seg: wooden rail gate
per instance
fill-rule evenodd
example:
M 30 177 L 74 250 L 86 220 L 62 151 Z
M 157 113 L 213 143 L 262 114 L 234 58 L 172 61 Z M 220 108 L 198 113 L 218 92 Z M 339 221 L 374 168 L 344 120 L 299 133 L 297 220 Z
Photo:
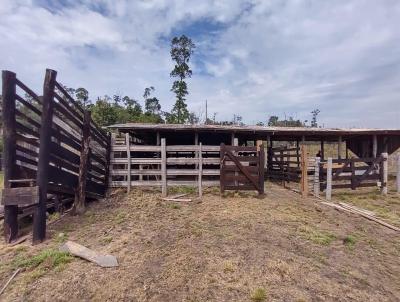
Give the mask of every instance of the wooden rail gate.
M 107 187 L 109 169 L 110 137 L 91 120 L 90 112 L 83 109 L 56 79 L 57 72 L 47 69 L 43 87 L 43 96 L 40 97 L 17 78 L 15 73 L 8 71 L 3 71 L 2 76 L 4 158 L 4 190 L 2 196 L 2 203 L 4 207 L 4 229 L 6 241 L 10 242 L 18 238 L 18 217 L 33 214 L 33 242 L 39 242 L 45 240 L 46 228 L 46 212 L 49 207 L 56 207 L 64 202 L 84 203 L 85 198 L 98 198 L 104 196 Z
M 388 157 L 387 153 L 384 153 L 376 158 L 361 158 L 339 159 L 333 159 L 329 158 L 327 162 L 321 162 L 319 174 L 321 190 L 327 190 L 329 199 L 330 199 L 330 191 L 333 189 L 349 188 L 353 190 L 360 187 L 370 187 L 379 185 L 382 190 L 387 190 L 387 164 Z
M 260 194 L 264 194 L 264 167 L 265 157 L 263 145 L 255 147 L 233 146 L 228 146 L 224 144 L 221 144 L 220 149 L 220 188 L 222 193 L 226 190 L 256 190 Z

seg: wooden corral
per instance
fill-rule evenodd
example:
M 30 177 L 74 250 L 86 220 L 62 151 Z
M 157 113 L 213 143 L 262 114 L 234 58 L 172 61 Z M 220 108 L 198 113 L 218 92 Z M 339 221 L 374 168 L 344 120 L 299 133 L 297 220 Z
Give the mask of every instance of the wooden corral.
M 47 69 L 43 87 L 43 96 L 40 97 L 17 78 L 15 73 L 8 71 L 3 71 L 3 111 L 4 167 L 4 190 L 2 200 L 4 207 L 4 226 L 6 241 L 10 242 L 16 239 L 18 235 L 18 216 L 33 214 L 34 219 L 33 236 L 33 242 L 39 242 L 44 240 L 46 232 L 46 212 L 48 207 L 59 206 L 64 202 L 72 202 L 75 198 L 75 205 L 83 204 L 86 198 L 98 198 L 104 196 L 107 186 L 110 143 L 110 137 L 90 119 L 90 114 L 81 107 L 56 79 L 57 73 Z

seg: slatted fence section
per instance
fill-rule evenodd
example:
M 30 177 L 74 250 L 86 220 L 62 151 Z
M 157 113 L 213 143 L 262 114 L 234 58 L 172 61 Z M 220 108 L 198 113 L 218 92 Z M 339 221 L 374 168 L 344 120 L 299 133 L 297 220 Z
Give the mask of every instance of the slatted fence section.
M 267 177 L 272 180 L 286 182 L 300 182 L 301 174 L 301 155 L 300 148 L 294 147 L 274 147 L 276 148 L 269 147 L 267 153 Z
M 5 233 L 7 242 L 17 239 L 18 230 L 18 216 L 34 214 L 34 242 L 41 242 L 45 237 L 45 231 L 46 211 L 48 207 L 58 206 L 63 202 L 69 202 L 87 197 L 98 198 L 104 195 L 108 185 L 109 174 L 108 170 L 110 149 L 110 137 L 90 119 L 90 113 L 85 111 L 66 91 L 61 84 L 56 81 L 56 71 L 47 70 L 43 87 L 43 96 L 40 97 L 17 78 L 15 73 L 8 71 L 3 71 L 2 91 L 3 101 L 4 176 L 4 182 L 5 194 L 3 194 Z M 87 146 L 86 164 L 82 165 L 86 140 Z M 78 191 L 85 192 L 79 195 Z
M 128 188 L 138 186 L 149 186 L 162 187 L 165 195 L 167 186 L 208 186 L 219 185 L 219 146 L 191 145 L 166 145 L 165 139 L 161 139 L 161 146 L 147 145 L 140 145 L 132 144 L 130 137 L 128 135 L 123 138 L 119 137 L 113 137 L 112 141 L 110 179 L 110 183 L 111 187 L 124 187 Z

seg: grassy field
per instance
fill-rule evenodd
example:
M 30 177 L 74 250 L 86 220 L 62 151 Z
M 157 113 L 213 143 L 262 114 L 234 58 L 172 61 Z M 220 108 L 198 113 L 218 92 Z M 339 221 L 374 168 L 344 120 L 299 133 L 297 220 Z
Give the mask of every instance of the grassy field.
M 0 244 L 0 281 L 2 285 L 17 267 L 24 269 L 13 281 L 1 298 L 6 301 L 231 301 L 400 301 L 399 277 L 400 267 L 398 259 L 400 252 L 400 241 L 397 233 L 358 216 L 339 212 L 322 205 L 313 198 L 303 199 L 297 194 L 276 185 L 267 184 L 266 196 L 260 199 L 253 193 L 230 193 L 220 196 L 217 190 L 208 190 L 201 201 L 192 196 L 193 202 L 167 202 L 161 200 L 159 193 L 148 191 L 135 191 L 128 195 L 121 193 L 100 202 L 92 203 L 83 217 L 67 216 L 49 228 L 49 238 L 45 243 L 32 247 L 29 242 L 12 247 Z M 119 268 L 105 269 L 58 251 L 58 246 L 66 240 L 72 240 L 99 251 L 115 255 L 119 262 Z M 398 196 L 392 191 L 386 199 L 382 199 L 372 192 L 365 192 L 362 198 L 345 195 L 337 195 L 337 199 L 365 206 L 380 202 L 397 215 L 399 209 Z M 399 218 L 382 215 L 394 222 Z

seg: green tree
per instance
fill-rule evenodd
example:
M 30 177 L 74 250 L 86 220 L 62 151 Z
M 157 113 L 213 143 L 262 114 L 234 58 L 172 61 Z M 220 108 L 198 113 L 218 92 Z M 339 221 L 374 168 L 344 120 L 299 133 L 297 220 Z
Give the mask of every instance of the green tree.
M 315 110 L 311 111 L 312 117 L 311 123 L 311 127 L 318 127 L 317 118 L 317 117 L 320 112 L 320 110 L 318 109 L 313 109 Z
M 99 97 L 96 102 L 91 108 L 92 112 L 92 117 L 95 122 L 99 125 L 102 126 L 106 126 L 111 125 L 117 123 L 117 113 L 115 109 L 116 107 L 111 103 L 111 99 L 109 96 L 105 95 L 105 96 L 101 98 Z
M 164 121 L 161 115 L 161 106 L 159 100 L 155 97 L 150 97 L 151 95 L 155 90 L 155 89 L 152 85 L 151 87 L 145 88 L 143 96 L 145 103 L 145 112 L 142 118 L 143 123 L 144 122 L 151 123 L 163 123 Z
M 74 91 L 75 93 L 76 100 L 83 108 L 87 108 L 90 104 L 89 97 L 89 93 L 85 88 L 81 87 L 79 88 L 78 88 Z M 73 89 L 69 91 L 67 90 L 68 93 L 70 93 L 74 90 Z
M 190 58 L 194 51 L 195 45 L 190 38 L 184 35 L 180 37 L 174 37 L 171 42 L 171 49 L 170 53 L 172 59 L 175 63 L 174 69 L 171 71 L 170 76 L 173 78 L 177 78 L 179 79 L 174 81 L 171 90 L 175 93 L 176 97 L 176 101 L 171 113 L 167 118 L 167 121 L 171 123 L 184 123 L 188 121 L 189 117 L 189 112 L 187 108 L 187 104 L 185 102 L 186 98 L 185 98 L 188 93 L 187 83 L 185 81 L 186 78 L 190 78 L 192 74 L 192 71 L 189 66 L 189 62 Z

